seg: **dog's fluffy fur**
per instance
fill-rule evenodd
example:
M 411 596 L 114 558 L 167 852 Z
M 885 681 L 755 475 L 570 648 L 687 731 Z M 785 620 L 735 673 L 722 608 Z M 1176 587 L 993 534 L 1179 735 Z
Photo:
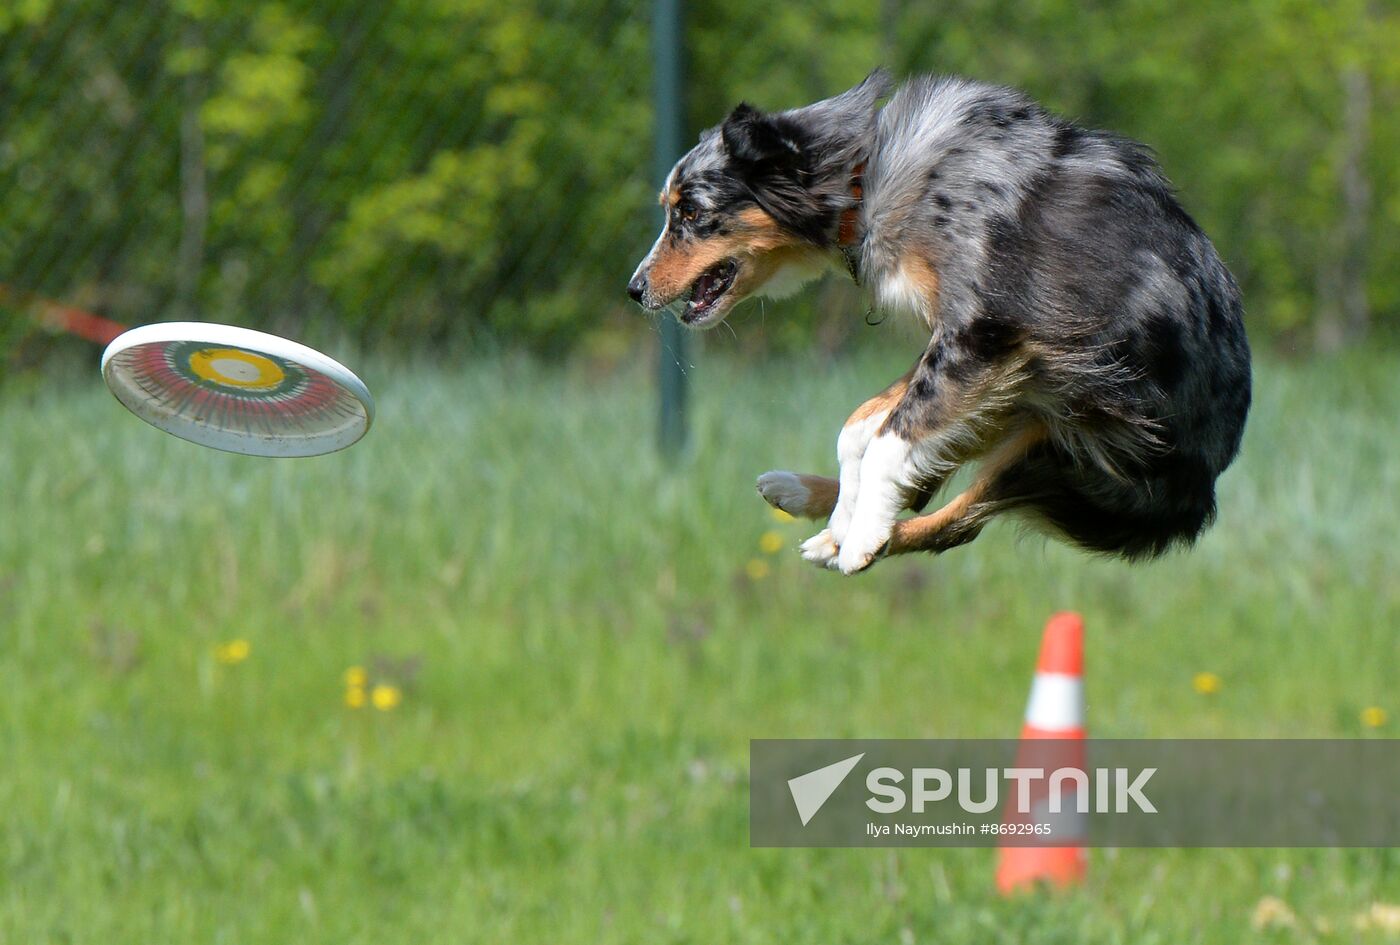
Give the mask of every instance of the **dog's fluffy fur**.
M 1181 206 L 1148 150 L 1134 142 L 1058 119 L 1017 91 L 956 78 L 916 78 L 899 88 L 882 108 L 889 78 L 879 71 L 843 95 L 796 110 L 768 114 L 742 104 L 675 165 L 661 195 L 668 222 L 628 289 L 647 308 L 678 307 L 680 321 L 695 327 L 717 324 L 746 295 L 783 294 L 832 267 L 871 287 L 877 306 L 912 312 L 931 332 L 928 345 L 908 374 L 855 410 L 838 439 L 839 479 L 779 472 L 759 477 L 759 491 L 772 504 L 800 516 L 831 519 L 826 529 L 802 546 L 810 561 L 851 574 L 885 555 L 917 550 L 942 551 L 972 540 L 992 515 L 1013 511 L 1087 549 L 1141 559 L 1193 541 L 1215 516 L 1215 480 L 1237 454 L 1250 400 L 1250 362 L 1238 287 L 1206 236 Z M 973 484 L 935 513 L 900 519 L 904 509 L 920 510 L 960 465 L 979 461 Z

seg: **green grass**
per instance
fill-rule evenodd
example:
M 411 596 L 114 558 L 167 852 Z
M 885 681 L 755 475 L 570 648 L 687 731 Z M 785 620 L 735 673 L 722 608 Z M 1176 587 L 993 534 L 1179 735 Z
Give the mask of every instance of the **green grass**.
M 1261 368 L 1243 459 L 1222 479 L 1220 521 L 1196 550 L 1144 567 L 1093 559 L 1000 524 L 949 556 L 886 562 L 851 580 L 757 548 L 770 528 L 792 549 L 814 526 L 775 523 L 751 487 L 765 468 L 827 469 L 844 412 L 902 368 L 898 358 L 876 355 L 817 372 L 797 363 L 759 369 L 709 357 L 690 373 L 696 390 L 694 454 L 672 471 L 653 457 L 650 375 L 592 376 L 516 363 L 469 363 L 454 371 L 370 365 L 381 414 L 371 437 L 347 453 L 310 461 L 265 461 L 215 453 L 163 436 L 128 415 L 95 383 L 0 396 L 0 942 L 665 943 L 1382 941 L 1350 918 L 1374 902 L 1400 902 L 1400 857 L 1393 851 L 1094 851 L 1088 884 L 1070 894 L 1002 902 L 991 893 L 992 851 L 749 849 L 745 768 L 750 737 L 1004 737 L 1017 732 L 1043 618 L 1063 607 L 1086 615 L 1090 731 L 1102 737 L 1395 736 L 1400 707 L 1399 381 L 1394 357 Z M 405 690 L 393 711 L 346 708 L 342 672 L 354 664 Z M 1255 935 L 1249 915 L 1265 895 L 1287 900 L 1302 924 Z M 246 638 L 251 655 L 236 666 L 217 662 L 216 645 Z M 1193 692 L 1192 675 L 1209 669 L 1224 680 L 1214 697 Z M 1392 721 L 1372 732 L 1358 718 L 1369 704 L 1387 709 Z M 771 573 L 751 578 L 749 560 L 767 560 Z

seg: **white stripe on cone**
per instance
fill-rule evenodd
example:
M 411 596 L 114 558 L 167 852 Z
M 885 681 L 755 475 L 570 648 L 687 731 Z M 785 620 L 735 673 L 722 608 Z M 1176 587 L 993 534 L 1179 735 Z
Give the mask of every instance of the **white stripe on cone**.
M 1084 724 L 1084 701 L 1083 682 L 1081 677 L 1058 673 L 1039 672 L 1034 678 L 1026 712 L 1026 723 L 1039 729 L 1052 731 L 1080 729 Z

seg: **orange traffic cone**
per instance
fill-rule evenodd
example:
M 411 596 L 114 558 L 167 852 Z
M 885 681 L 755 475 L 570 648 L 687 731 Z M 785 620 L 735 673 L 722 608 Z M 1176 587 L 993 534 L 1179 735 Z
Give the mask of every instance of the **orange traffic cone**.
M 1064 612 L 1053 615 L 1046 626 L 1021 736 L 1023 742 L 1017 766 L 1043 768 L 1084 767 L 1083 619 L 1076 613 Z M 1060 888 L 1082 881 L 1086 867 L 1086 855 L 1083 846 L 1010 846 L 1005 843 L 1035 843 L 1034 836 L 1007 836 L 1000 849 L 996 880 L 997 890 L 1004 895 L 1044 882 Z M 1082 835 L 1082 819 L 1055 815 L 1056 839 Z M 1028 818 L 1013 811 L 1009 803 L 1005 821 L 1011 823 Z M 1048 798 L 1042 789 L 1031 801 L 1043 809 Z M 1054 745 L 1044 745 L 1043 740 L 1054 739 Z

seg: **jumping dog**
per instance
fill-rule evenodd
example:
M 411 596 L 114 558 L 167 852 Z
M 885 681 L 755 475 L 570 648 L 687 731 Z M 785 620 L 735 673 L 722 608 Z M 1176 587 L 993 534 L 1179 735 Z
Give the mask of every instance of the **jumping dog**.
M 914 551 L 941 552 L 973 540 L 992 517 L 1007 511 L 1091 551 L 1144 559 L 1193 542 L 1215 516 L 1215 481 L 1237 454 L 1251 397 L 1250 356 L 1238 286 L 1207 237 L 1180 204 L 1149 150 L 1133 141 L 1056 117 L 1018 91 L 953 77 L 913 78 L 888 97 L 890 78 L 878 70 L 846 93 L 799 109 L 768 113 L 742 103 L 674 165 L 660 195 L 667 216 L 661 233 L 628 285 L 630 297 L 651 311 L 669 307 L 690 328 L 714 326 L 748 295 L 784 296 L 829 270 L 844 272 L 871 290 L 876 307 L 910 313 L 929 331 L 929 342 L 908 373 L 855 409 L 837 438 L 838 479 L 787 472 L 765 472 L 756 484 L 765 501 L 795 515 L 829 522 L 800 548 L 807 560 L 851 575 L 882 557 Z M 977 462 L 971 485 L 932 514 L 919 514 L 957 468 Z

